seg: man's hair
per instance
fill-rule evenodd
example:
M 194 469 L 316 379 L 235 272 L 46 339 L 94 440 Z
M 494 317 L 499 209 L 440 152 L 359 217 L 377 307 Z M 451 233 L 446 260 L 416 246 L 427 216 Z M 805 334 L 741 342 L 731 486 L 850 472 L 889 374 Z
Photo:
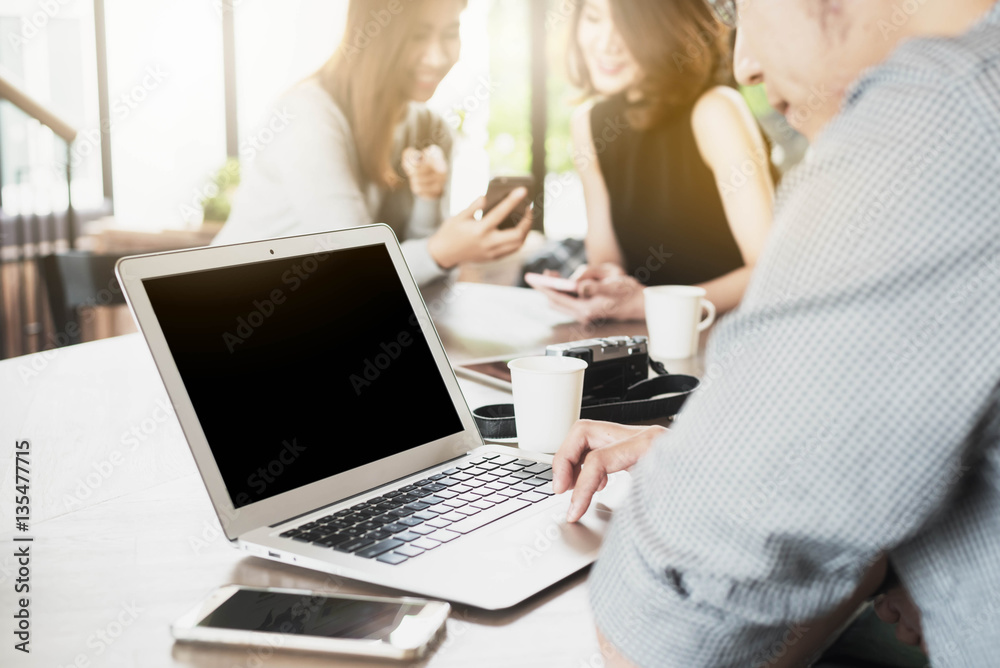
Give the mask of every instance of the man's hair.
M 643 100 L 632 107 L 627 114 L 629 122 L 641 129 L 650 127 L 694 103 L 702 93 L 715 85 L 731 83 L 731 31 L 718 21 L 704 0 L 611 0 L 612 19 L 627 48 L 642 69 L 644 76 L 639 88 Z M 577 35 L 586 0 L 578 0 L 571 23 L 569 46 L 569 75 L 571 82 L 589 96 L 596 93 Z

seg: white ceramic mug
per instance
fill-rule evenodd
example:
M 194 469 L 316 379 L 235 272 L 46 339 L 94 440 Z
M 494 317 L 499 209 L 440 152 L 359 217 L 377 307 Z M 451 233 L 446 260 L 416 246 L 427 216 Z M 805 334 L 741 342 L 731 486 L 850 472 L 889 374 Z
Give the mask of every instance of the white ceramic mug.
M 714 323 L 716 315 L 716 309 L 713 303 L 705 299 L 706 291 L 701 288 L 690 286 L 655 286 L 644 288 L 645 311 L 649 336 L 649 355 L 655 359 L 682 359 L 694 356 L 698 352 L 699 334 Z
M 580 417 L 584 379 L 587 362 L 578 358 L 559 356 L 540 356 L 515 359 L 508 363 L 511 374 L 517 436 L 519 447 L 526 450 L 547 453 L 555 453 L 566 438 L 572 426 Z

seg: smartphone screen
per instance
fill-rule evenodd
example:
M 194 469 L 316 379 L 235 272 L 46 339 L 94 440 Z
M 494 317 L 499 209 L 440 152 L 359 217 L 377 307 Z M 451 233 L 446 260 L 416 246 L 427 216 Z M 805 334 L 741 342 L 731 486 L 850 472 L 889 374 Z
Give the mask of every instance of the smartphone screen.
M 514 227 L 523 220 L 533 196 L 532 192 L 535 180 L 529 176 L 524 177 L 499 177 L 492 179 L 488 187 L 486 198 L 486 204 L 484 208 L 484 215 L 506 198 L 511 192 L 520 187 L 525 187 L 528 191 L 528 195 L 517 206 L 500 225 L 498 229 L 508 229 Z
M 390 636 L 408 616 L 418 614 L 425 606 L 420 604 L 344 599 L 312 594 L 300 594 L 240 589 L 198 623 L 198 627 L 299 635 L 327 638 L 388 641 Z

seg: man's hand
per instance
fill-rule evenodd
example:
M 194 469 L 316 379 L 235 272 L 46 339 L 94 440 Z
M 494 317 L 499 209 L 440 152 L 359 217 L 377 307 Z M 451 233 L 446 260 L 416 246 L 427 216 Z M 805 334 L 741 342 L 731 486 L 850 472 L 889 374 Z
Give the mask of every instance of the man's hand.
M 644 308 L 643 285 L 631 276 L 626 275 L 615 265 L 603 265 L 599 268 L 586 268 L 570 277 L 577 280 L 579 297 L 547 288 L 541 287 L 535 288 L 546 295 L 554 308 L 570 315 L 582 323 L 612 320 L 641 320 L 645 318 Z
M 656 438 L 666 432 L 666 428 L 658 426 L 632 426 L 587 420 L 580 420 L 574 426 L 553 459 L 553 487 L 557 495 L 573 488 L 571 504 L 567 516 L 567 521 L 576 522 L 584 515 L 594 494 L 606 486 L 609 474 L 630 468 L 647 452 Z
M 874 611 L 881 621 L 896 625 L 896 636 L 899 641 L 912 646 L 919 646 L 926 655 L 928 651 L 922 635 L 921 612 L 903 586 L 898 586 L 890 589 L 884 594 L 877 597 L 874 603 Z
M 416 197 L 424 199 L 435 200 L 440 199 L 443 195 L 448 176 L 448 169 L 447 160 L 443 151 L 438 145 L 432 145 L 422 151 L 412 147 L 405 149 L 402 155 L 402 167 L 408 178 L 411 190 Z
M 601 652 L 606 668 L 637 668 L 630 661 L 620 654 L 616 647 L 607 640 L 599 628 L 597 628 L 597 637 Z

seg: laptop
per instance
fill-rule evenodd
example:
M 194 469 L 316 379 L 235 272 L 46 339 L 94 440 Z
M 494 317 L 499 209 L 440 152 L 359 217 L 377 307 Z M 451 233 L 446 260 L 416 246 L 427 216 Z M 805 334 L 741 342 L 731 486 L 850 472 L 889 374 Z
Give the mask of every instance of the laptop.
M 550 456 L 483 442 L 420 292 L 409 272 L 391 227 L 376 225 L 317 234 L 124 258 L 115 267 L 134 317 L 147 342 L 226 537 L 251 555 L 488 610 L 511 607 L 592 563 L 610 518 L 610 509 L 596 500 L 578 525 L 564 522 L 570 495 L 552 495 Z M 624 482 L 617 474 L 601 495 L 614 495 Z

